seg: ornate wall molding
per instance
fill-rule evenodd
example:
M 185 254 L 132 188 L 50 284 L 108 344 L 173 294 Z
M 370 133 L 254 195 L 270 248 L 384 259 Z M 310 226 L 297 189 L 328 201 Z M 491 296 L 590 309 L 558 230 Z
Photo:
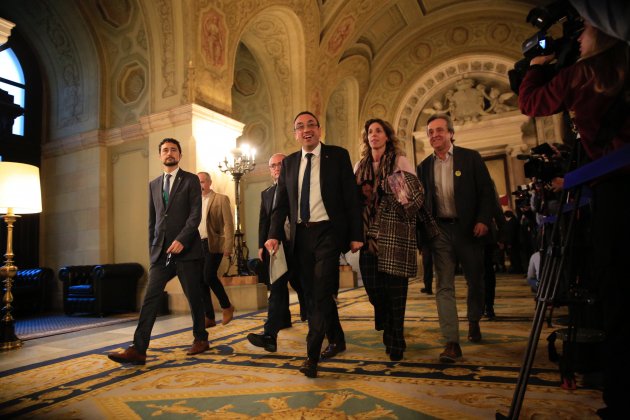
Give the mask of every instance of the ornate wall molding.
M 489 55 L 471 54 L 446 61 L 419 76 L 411 85 L 396 111 L 396 115 L 393 122 L 400 139 L 411 140 L 411 136 L 418 120 L 423 110 L 429 108 L 435 111 L 448 112 L 447 106 L 456 102 L 452 99 L 447 98 L 449 91 L 456 91 L 458 82 L 472 79 L 493 81 L 501 88 L 493 87 L 499 94 L 506 93 L 508 82 L 507 71 L 512 67 L 513 63 L 509 58 Z M 436 96 L 445 98 L 440 100 L 443 110 L 433 103 Z M 486 88 L 483 93 L 489 96 L 490 89 Z M 500 103 L 507 108 L 507 104 Z M 497 102 L 494 106 L 498 105 L 498 97 Z
M 408 38 L 407 42 L 386 57 L 381 59 L 374 70 L 373 82 L 361 112 L 364 117 L 378 117 L 393 120 L 399 111 L 399 104 L 405 102 L 409 91 L 413 91 L 418 78 L 451 59 L 475 54 L 482 57 L 502 50 L 507 69 L 520 57 L 520 42 L 531 34 L 531 29 L 519 21 L 523 18 L 513 13 L 505 16 L 496 16 L 492 15 L 460 17 L 456 19 L 450 19 L 448 26 L 441 22 L 432 22 L 432 26 L 419 29 L 413 38 Z

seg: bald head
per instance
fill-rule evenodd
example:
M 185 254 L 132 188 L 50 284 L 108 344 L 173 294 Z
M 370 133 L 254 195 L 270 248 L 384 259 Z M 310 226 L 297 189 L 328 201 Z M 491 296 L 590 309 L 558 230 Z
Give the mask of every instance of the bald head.
M 273 154 L 269 160 L 269 164 L 270 174 L 274 181 L 275 182 L 279 179 L 282 163 L 283 159 L 284 161 L 285 155 L 281 153 Z
M 201 188 L 203 196 L 209 193 L 212 182 L 210 174 L 207 172 L 198 172 L 197 174 L 200 181 Z

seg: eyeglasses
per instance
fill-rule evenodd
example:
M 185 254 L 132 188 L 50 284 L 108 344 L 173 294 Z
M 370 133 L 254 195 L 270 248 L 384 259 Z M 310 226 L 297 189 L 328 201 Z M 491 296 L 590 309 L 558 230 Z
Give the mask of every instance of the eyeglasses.
M 280 162 L 278 163 L 270 164 L 269 167 L 271 169 L 281 168 L 282 167 L 282 163 Z
M 306 128 L 309 129 L 313 129 L 319 127 L 319 124 L 315 122 L 311 121 L 309 121 L 306 125 L 306 126 L 302 124 L 299 124 L 294 127 L 294 131 L 302 131 Z

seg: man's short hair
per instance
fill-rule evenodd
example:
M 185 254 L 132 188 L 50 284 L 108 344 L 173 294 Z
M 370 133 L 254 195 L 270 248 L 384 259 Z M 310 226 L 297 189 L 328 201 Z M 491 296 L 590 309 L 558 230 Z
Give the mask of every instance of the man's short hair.
M 212 181 L 211 176 L 208 172 L 202 171 L 197 173 L 199 174 L 197 175 L 202 174 L 206 177 L 207 180 L 211 182 Z
M 437 113 L 439 114 L 434 114 L 429 117 L 426 124 L 427 126 L 433 121 L 437 119 L 442 119 L 446 121 L 448 131 L 452 134 L 454 134 L 454 128 L 453 123 L 451 117 L 447 114 L 441 113 Z
M 297 114 L 294 119 L 294 123 L 301 115 L 308 115 L 312 116 L 315 120 L 317 124 L 318 128 L 320 125 L 320 123 L 318 119 L 312 112 L 308 111 L 302 111 Z
M 178 149 L 180 154 L 182 153 L 181 146 L 178 140 L 177 140 L 173 138 L 164 138 L 160 143 L 158 148 L 159 152 L 161 152 L 161 148 L 163 144 L 168 143 L 172 143 L 176 145 Z

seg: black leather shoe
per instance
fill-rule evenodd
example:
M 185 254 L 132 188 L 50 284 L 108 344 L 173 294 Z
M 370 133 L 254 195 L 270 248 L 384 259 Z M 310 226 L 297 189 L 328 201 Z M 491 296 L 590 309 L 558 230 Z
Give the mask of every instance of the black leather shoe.
M 403 352 L 401 351 L 391 351 L 390 354 L 390 360 L 393 361 L 399 361 L 403 359 Z
M 307 358 L 299 369 L 299 371 L 309 378 L 316 378 L 317 376 L 317 362 L 311 359 Z
M 325 350 L 321 353 L 321 359 L 326 359 L 335 357 L 338 354 L 345 351 L 346 350 L 346 346 L 345 341 L 344 343 L 338 344 L 332 344 L 334 343 L 329 344 Z
M 482 339 L 479 323 L 478 321 L 470 321 L 469 324 L 468 340 L 472 342 L 480 342 Z
M 433 293 L 432 289 L 428 288 L 421 288 L 421 293 L 426 293 L 424 294 L 432 295 Z
M 277 352 L 277 342 L 276 338 L 270 335 L 262 334 L 257 334 L 251 333 L 246 336 L 248 340 L 252 345 L 263 348 L 269 352 Z

